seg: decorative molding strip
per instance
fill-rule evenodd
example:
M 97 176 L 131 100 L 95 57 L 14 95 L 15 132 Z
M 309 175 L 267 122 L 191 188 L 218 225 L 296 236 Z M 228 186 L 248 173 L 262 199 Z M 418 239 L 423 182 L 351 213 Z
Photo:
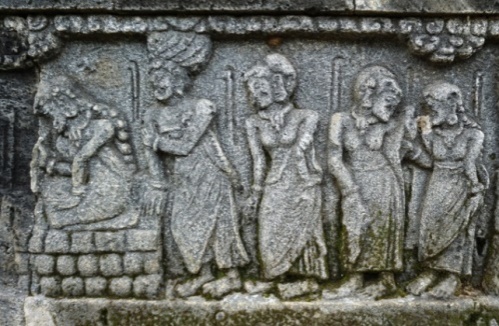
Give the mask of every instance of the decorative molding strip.
M 79 35 L 102 34 L 135 34 L 144 35 L 156 31 L 176 30 L 227 36 L 240 35 L 278 35 L 291 33 L 306 35 L 316 34 L 327 35 L 332 34 L 342 37 L 372 36 L 381 37 L 398 37 L 406 42 L 411 52 L 437 63 L 450 63 L 458 59 L 467 59 L 482 48 L 487 38 L 494 39 L 499 37 L 499 19 L 488 19 L 471 17 L 442 19 L 424 18 L 337 17 L 318 16 L 318 17 L 292 15 L 279 17 L 265 16 L 189 16 L 182 17 L 162 16 L 72 15 L 48 16 L 29 16 L 25 18 L 13 16 L 1 18 L 3 27 L 0 31 L 0 38 L 2 42 L 1 61 L 1 69 L 28 67 L 35 62 L 49 58 L 57 54 L 62 44 L 61 39 Z

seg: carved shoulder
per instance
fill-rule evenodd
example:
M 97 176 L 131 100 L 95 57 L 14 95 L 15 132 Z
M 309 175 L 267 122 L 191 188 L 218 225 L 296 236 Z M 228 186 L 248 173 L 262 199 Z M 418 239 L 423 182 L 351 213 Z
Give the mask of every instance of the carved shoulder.
M 211 101 L 207 99 L 198 99 L 195 105 L 196 112 L 199 113 L 206 115 L 212 114 L 216 113 L 216 105 Z
M 302 109 L 300 110 L 295 110 L 296 112 L 300 112 L 299 113 L 303 119 L 305 119 L 309 121 L 314 121 L 312 122 L 317 123 L 319 118 L 319 114 L 316 111 L 307 109 Z
M 465 131 L 466 133 L 466 138 L 476 143 L 482 144 L 484 139 L 484 133 L 480 130 L 476 128 L 470 128 Z

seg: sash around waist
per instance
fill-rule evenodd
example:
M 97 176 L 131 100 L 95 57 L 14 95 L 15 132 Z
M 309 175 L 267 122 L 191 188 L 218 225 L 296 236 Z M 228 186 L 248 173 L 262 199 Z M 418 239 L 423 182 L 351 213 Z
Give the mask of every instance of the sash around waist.
M 434 163 L 435 168 L 448 169 L 457 169 L 464 168 L 464 163 L 461 161 L 449 161 L 447 162 L 443 161 L 437 162 L 439 161 L 435 162 Z

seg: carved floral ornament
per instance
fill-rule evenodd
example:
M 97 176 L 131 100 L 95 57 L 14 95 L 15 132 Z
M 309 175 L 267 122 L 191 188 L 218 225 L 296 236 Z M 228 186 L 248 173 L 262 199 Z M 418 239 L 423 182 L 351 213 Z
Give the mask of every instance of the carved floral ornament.
M 435 63 L 450 63 L 458 59 L 467 59 L 482 48 L 487 39 L 499 37 L 499 20 L 468 17 L 464 18 L 434 19 L 406 18 L 402 19 L 362 17 L 355 18 L 345 17 L 329 17 L 289 16 L 276 17 L 264 16 L 253 16 L 237 17 L 233 16 L 185 17 L 143 17 L 104 15 L 68 15 L 51 17 L 39 15 L 24 17 L 7 16 L 2 19 L 1 39 L 4 44 L 4 53 L 2 54 L 1 69 L 8 69 L 31 66 L 35 62 L 43 60 L 57 54 L 64 39 L 72 35 L 107 34 L 146 34 L 156 31 L 176 30 L 210 34 L 237 35 L 259 34 L 278 35 L 289 33 L 335 35 L 346 37 L 359 36 L 398 37 L 407 42 L 410 51 L 416 55 L 424 57 Z

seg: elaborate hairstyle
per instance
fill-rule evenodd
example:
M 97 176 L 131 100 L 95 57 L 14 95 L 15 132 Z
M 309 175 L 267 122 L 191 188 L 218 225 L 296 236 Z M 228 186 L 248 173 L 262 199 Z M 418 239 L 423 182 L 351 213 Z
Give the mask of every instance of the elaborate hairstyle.
M 184 85 L 189 84 L 191 76 L 200 71 L 202 66 L 207 63 L 211 53 L 211 40 L 206 36 L 190 32 L 166 31 L 168 32 L 154 32 L 149 35 L 147 42 L 150 64 L 150 73 L 153 79 L 168 75 L 175 85 Z
M 128 128 L 128 124 L 119 111 L 105 104 L 96 102 L 87 94 L 84 91 L 80 85 L 70 78 L 65 76 L 58 76 L 50 79 L 44 77 L 39 85 L 35 99 L 34 108 L 35 114 L 41 114 L 53 118 L 58 115 L 63 115 L 67 117 L 74 117 L 81 114 L 86 115 L 88 119 L 96 120 L 101 119 L 109 120 L 113 125 L 115 129 L 115 134 L 114 143 L 126 162 L 131 163 L 135 162 L 132 153 L 133 149 L 130 143 Z
M 256 65 L 252 67 L 245 73 L 244 72 L 243 79 L 247 84 L 250 80 L 255 79 L 266 79 L 270 78 L 271 74 L 271 73 L 270 69 L 266 66 L 258 65 Z
M 378 65 L 373 66 L 369 66 L 365 68 L 358 74 L 354 84 L 353 93 L 353 97 L 358 106 L 362 108 L 368 108 L 372 107 L 372 97 L 375 93 L 381 79 L 386 78 L 390 78 L 396 80 L 395 74 L 386 68 Z

